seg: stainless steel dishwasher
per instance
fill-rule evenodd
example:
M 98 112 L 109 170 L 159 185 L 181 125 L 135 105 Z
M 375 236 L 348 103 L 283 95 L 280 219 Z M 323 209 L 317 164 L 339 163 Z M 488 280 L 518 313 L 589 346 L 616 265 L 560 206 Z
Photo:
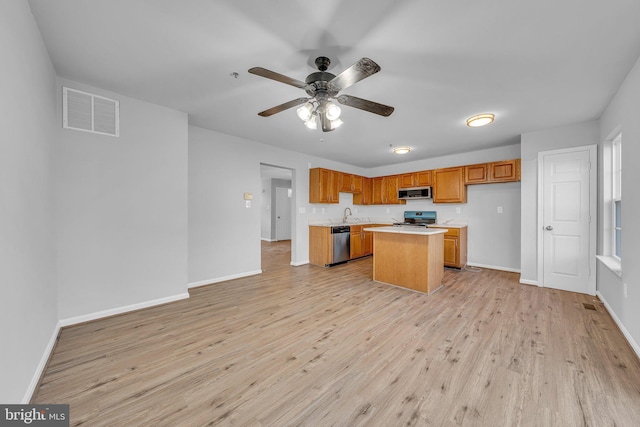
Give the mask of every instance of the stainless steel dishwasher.
M 332 246 L 332 265 L 335 264 L 348 261 L 350 258 L 350 226 L 331 226 Z

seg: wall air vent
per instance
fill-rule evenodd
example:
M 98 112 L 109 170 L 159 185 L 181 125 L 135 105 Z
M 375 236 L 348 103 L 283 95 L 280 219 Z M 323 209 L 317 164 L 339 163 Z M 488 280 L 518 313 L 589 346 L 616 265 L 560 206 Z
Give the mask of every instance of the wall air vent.
M 83 131 L 119 137 L 119 101 L 65 87 L 63 87 L 63 128 Z

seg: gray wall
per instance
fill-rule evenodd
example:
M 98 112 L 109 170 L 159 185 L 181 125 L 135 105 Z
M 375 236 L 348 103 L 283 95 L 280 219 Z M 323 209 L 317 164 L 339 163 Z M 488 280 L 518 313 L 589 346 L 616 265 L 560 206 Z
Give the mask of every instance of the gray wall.
M 120 138 L 57 128 L 57 241 L 60 318 L 68 319 L 172 297 L 187 295 L 187 165 L 188 133 L 187 114 L 66 80 L 60 79 L 58 93 L 62 85 L 115 99 L 120 101 Z M 60 117 L 61 99 L 57 103 Z
M 0 321 L 2 329 L 2 342 L 0 352 L 0 403 L 19 403 L 28 397 L 28 390 L 34 386 L 34 375 L 38 370 L 48 346 L 53 344 L 52 338 L 58 318 L 55 259 L 55 231 L 53 150 L 55 145 L 56 109 L 56 87 L 55 74 L 27 1 L 1 1 L 0 6 L 0 55 L 2 59 L 1 76 L 0 118 L 2 133 L 0 140 Z
M 522 194 L 521 201 L 521 282 L 531 284 L 538 284 L 537 269 L 537 253 L 538 249 L 537 242 L 538 235 L 537 230 L 537 191 L 538 153 L 543 151 L 596 144 L 599 142 L 599 126 L 597 120 L 542 131 L 523 134 L 521 138 Z
M 640 263 L 638 259 L 640 255 L 640 223 L 636 220 L 640 207 L 640 193 L 637 186 L 640 181 L 640 169 L 637 165 L 640 154 L 640 86 L 640 58 L 626 78 L 600 120 L 600 140 L 604 142 L 615 133 L 622 132 L 622 226 L 622 274 L 621 278 L 599 263 L 597 269 L 598 292 L 613 311 L 622 325 L 623 332 L 634 341 L 636 353 L 640 353 Z M 626 282 L 629 292 L 625 298 L 623 286 Z M 600 196 L 598 205 L 603 206 L 602 195 Z M 602 232 L 598 237 L 602 241 Z

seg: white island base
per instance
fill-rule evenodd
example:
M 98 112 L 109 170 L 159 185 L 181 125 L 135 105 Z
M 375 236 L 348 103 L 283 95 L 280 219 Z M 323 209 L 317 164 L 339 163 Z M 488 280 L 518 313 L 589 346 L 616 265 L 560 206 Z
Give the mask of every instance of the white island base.
M 447 230 L 410 227 L 376 227 L 363 229 L 373 232 L 373 279 L 378 282 L 398 286 L 425 293 L 431 293 L 441 287 L 442 280 L 444 273 L 444 235 Z

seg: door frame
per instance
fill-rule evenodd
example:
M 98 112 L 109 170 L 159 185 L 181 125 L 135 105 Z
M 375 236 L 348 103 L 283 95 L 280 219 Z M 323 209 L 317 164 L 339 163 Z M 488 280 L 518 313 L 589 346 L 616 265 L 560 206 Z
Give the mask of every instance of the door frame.
M 597 144 L 581 146 L 538 152 L 538 178 L 537 183 L 538 189 L 537 194 L 538 198 L 537 203 L 537 274 L 539 287 L 546 287 L 544 283 L 544 226 L 543 222 L 544 214 L 544 196 L 543 192 L 544 186 L 544 168 L 543 159 L 545 155 L 562 154 L 581 151 L 589 151 L 590 170 L 589 173 L 589 210 L 590 214 L 589 237 L 589 277 L 587 285 L 588 295 L 596 295 L 597 286 L 596 279 L 596 253 L 597 229 Z

